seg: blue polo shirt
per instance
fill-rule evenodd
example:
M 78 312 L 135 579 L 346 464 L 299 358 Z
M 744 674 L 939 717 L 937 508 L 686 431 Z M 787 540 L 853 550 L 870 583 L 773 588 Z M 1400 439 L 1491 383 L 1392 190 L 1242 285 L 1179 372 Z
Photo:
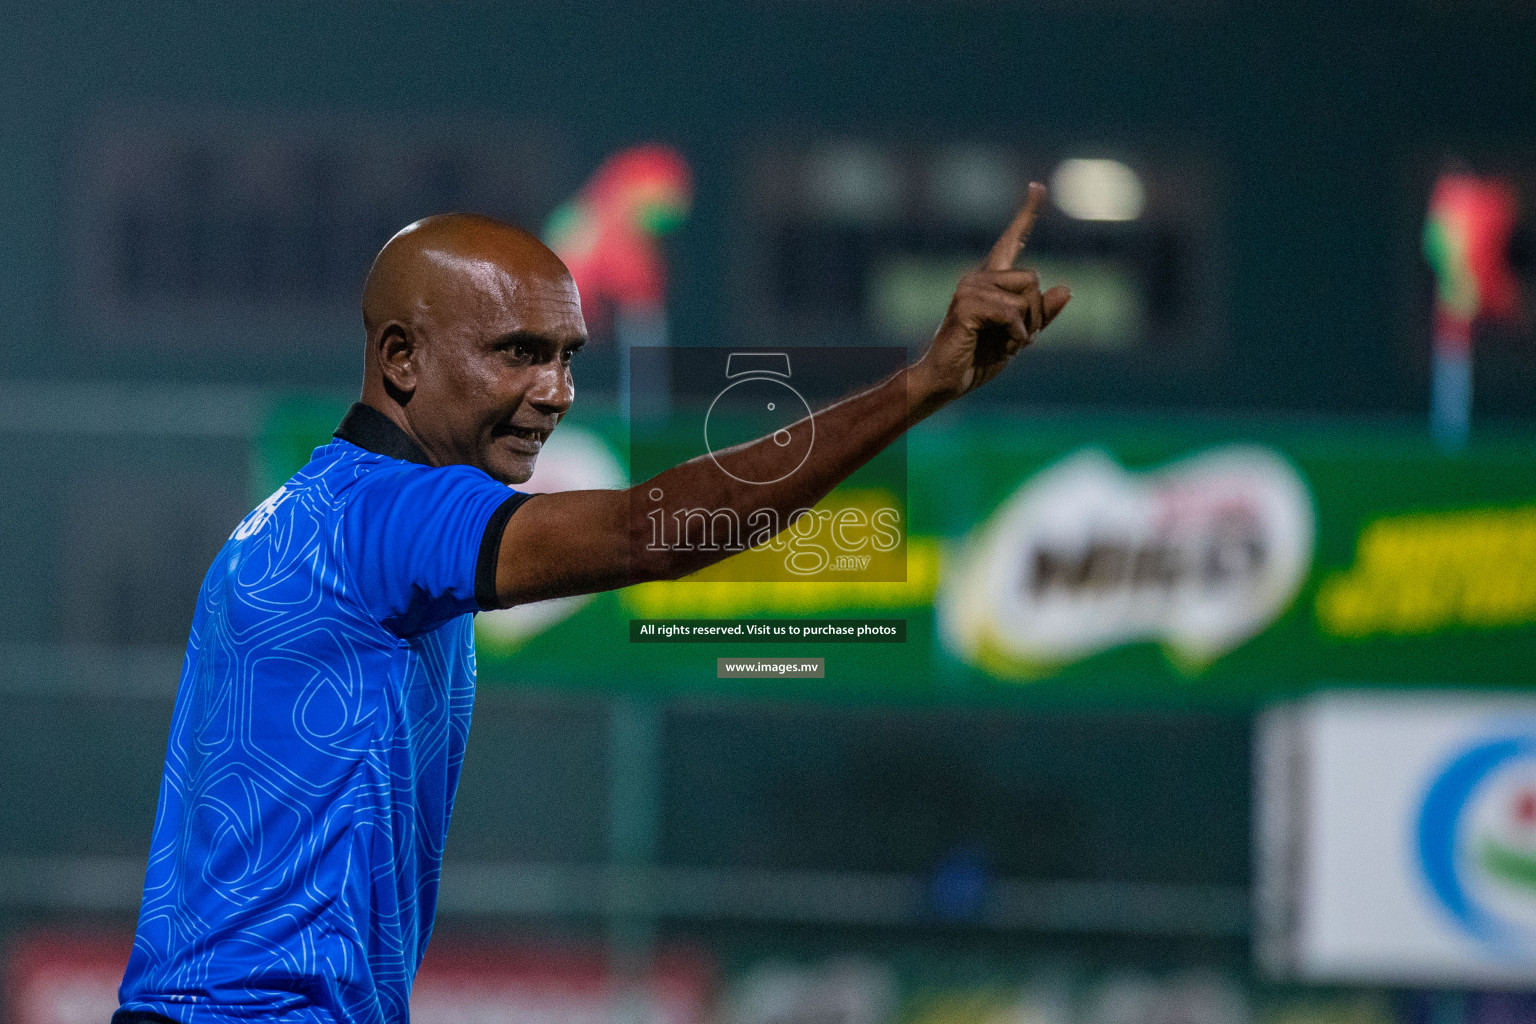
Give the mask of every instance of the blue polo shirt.
M 470 466 L 433 467 L 407 435 L 379 412 L 359 404 L 306 466 L 245 518 L 218 554 L 201 587 L 176 701 L 141 910 L 115 1023 L 164 1019 L 189 1024 L 264 1021 L 375 1024 L 407 1021 L 410 986 L 432 930 L 443 850 L 471 718 L 475 679 L 471 613 L 492 606 L 499 537 L 509 517 L 526 497 Z

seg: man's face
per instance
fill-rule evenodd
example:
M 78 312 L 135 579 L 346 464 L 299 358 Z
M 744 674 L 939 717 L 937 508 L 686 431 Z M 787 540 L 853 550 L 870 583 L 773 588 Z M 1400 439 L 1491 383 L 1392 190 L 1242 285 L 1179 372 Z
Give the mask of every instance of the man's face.
M 455 276 L 463 283 L 424 303 L 416 345 L 416 386 L 406 408 L 414 434 L 437 464 L 469 464 L 508 484 L 522 483 L 530 477 L 543 443 L 574 401 L 571 358 L 587 339 L 576 288 L 569 276 L 512 272 L 487 261 L 466 261 Z

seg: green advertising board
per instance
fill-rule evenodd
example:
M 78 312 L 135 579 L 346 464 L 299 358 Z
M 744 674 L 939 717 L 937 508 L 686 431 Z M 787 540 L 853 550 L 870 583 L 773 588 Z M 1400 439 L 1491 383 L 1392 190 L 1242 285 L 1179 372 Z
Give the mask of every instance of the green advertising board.
M 476 625 L 481 684 L 943 702 L 1128 701 L 1239 704 L 1324 683 L 1522 687 L 1536 685 L 1536 443 L 1520 439 L 1484 442 L 1454 456 L 1442 455 L 1417 428 L 1350 423 L 996 416 L 925 423 L 909 437 L 903 527 L 904 579 L 682 580 L 480 615 Z M 530 490 L 622 484 L 630 439 L 617 420 L 571 418 L 549 441 Z M 274 407 L 256 454 L 262 494 L 276 487 L 323 442 L 344 411 L 343 403 L 288 401 Z M 823 658 L 819 679 L 720 678 L 718 658 Z M 677 459 L 698 454 L 679 441 Z

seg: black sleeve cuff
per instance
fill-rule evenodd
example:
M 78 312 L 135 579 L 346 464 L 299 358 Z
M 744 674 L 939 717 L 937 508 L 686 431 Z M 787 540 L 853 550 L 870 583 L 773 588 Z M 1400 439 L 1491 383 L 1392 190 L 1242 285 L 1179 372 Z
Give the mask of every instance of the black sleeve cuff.
M 487 611 L 501 607 L 497 601 L 496 578 L 502 535 L 508 522 L 515 511 L 533 495 L 514 491 L 491 515 L 482 538 L 475 570 L 475 599 L 480 610 Z

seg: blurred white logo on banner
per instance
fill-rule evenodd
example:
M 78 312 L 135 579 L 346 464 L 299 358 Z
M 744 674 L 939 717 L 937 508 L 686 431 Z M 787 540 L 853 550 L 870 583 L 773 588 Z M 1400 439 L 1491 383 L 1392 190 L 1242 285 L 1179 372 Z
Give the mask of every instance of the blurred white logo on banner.
M 562 424 L 548 438 L 539 456 L 534 473 L 519 489 L 534 494 L 574 490 L 619 488 L 625 486 L 627 475 L 611 449 L 597 434 L 576 425 Z M 593 595 L 580 595 L 521 605 L 480 614 L 476 618 L 477 639 L 503 649 L 514 648 L 569 617 L 590 601 Z
M 1170 658 L 1184 671 L 1198 671 L 1264 629 L 1289 606 L 1309 571 L 1316 523 L 1309 491 L 1295 469 L 1275 451 L 1257 446 L 1233 445 L 1197 454 L 1154 472 L 1128 473 L 1104 452 L 1088 449 L 1068 457 L 1031 478 L 970 536 L 941 583 L 937 609 L 945 643 L 961 659 L 998 675 L 1029 678 L 1113 647 L 1139 641 L 1161 641 Z
M 894 973 L 888 967 L 861 959 L 835 959 L 810 968 L 770 962 L 757 965 L 733 986 L 725 1001 L 721 1018 L 724 1024 L 883 1024 L 895 1017 L 898 985 Z

